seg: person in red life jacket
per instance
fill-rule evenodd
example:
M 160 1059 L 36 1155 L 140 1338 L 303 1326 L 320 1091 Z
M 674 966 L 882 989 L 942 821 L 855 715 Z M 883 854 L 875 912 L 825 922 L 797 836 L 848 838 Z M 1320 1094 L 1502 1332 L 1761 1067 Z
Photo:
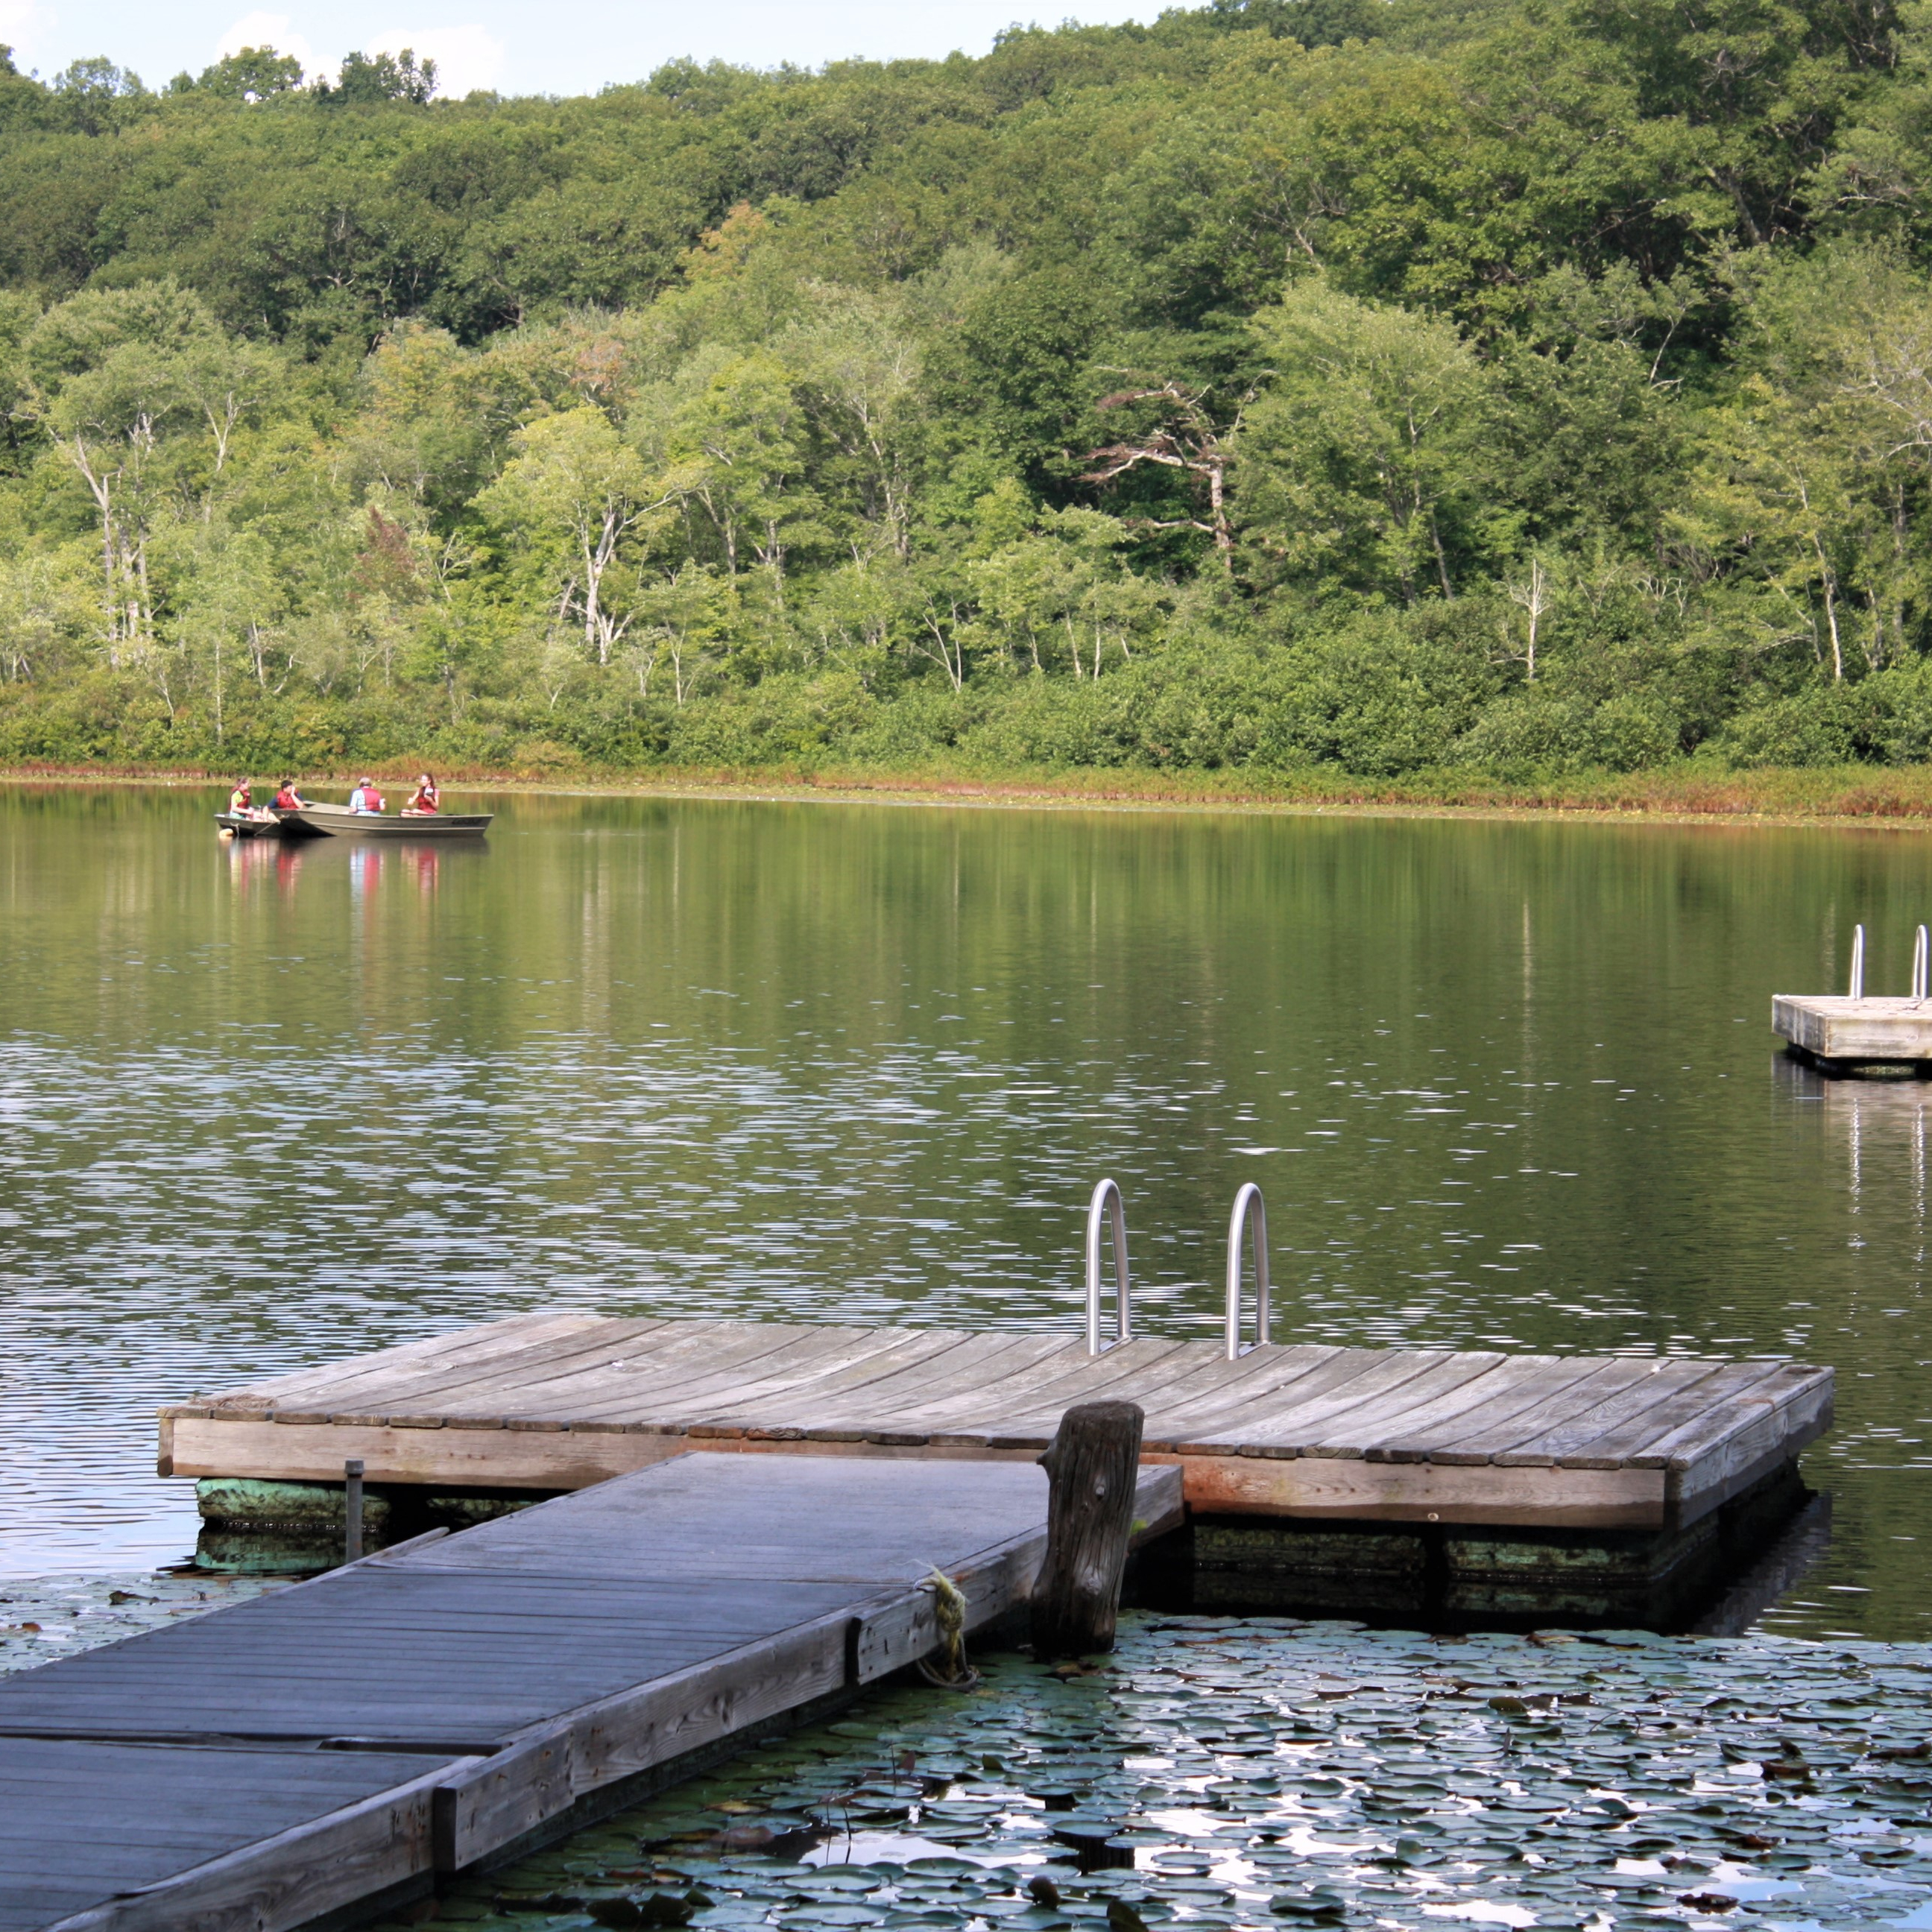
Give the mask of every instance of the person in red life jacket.
M 233 819 L 273 819 L 274 813 L 263 811 L 255 802 L 255 788 L 245 778 L 236 778 L 236 788 L 228 796 L 228 814 Z M 231 836 L 235 830 L 230 824 L 222 826 L 222 836 Z
M 440 811 L 440 791 L 431 775 L 424 772 L 419 776 L 414 792 L 403 809 L 404 815 L 432 815 Z
M 244 778 L 238 780 L 231 793 L 228 810 L 231 815 L 251 820 L 267 820 L 272 814 L 254 806 L 251 782 Z
M 359 780 L 349 800 L 349 808 L 353 814 L 380 814 L 385 810 L 385 804 L 372 779 L 365 776 Z
M 272 808 L 276 811 L 303 809 L 306 808 L 308 802 L 301 798 L 293 779 L 284 778 L 272 802 Z

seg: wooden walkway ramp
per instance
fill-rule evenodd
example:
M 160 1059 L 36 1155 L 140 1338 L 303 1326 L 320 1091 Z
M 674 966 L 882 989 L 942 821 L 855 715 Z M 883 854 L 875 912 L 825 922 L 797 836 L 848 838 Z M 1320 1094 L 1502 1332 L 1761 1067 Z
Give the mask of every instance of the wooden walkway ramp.
M 694 1453 L 449 1538 L 420 1541 L 272 1595 L 0 1680 L 0 1929 L 20 1932 L 174 1932 L 191 1924 L 277 1932 L 357 1903 L 396 1897 L 488 1857 L 584 1801 L 770 1722 L 836 1699 L 930 1652 L 937 1640 L 929 1569 L 944 1569 L 964 1592 L 969 1630 L 1024 1601 L 1044 1552 L 1047 1480 L 1030 1465 L 835 1463 Z M 1144 1470 L 1136 1508 L 1144 1538 L 1179 1522 L 1180 1483 L 1171 1470 Z
M 160 1448 L 163 1474 L 339 1482 L 346 1458 L 363 1460 L 370 1481 L 496 1489 L 577 1490 L 693 1448 L 851 1460 L 1030 1460 L 1072 1403 L 1112 1396 L 1140 1402 L 1147 1414 L 1144 1460 L 1180 1465 L 1191 1508 L 1265 1515 L 1579 1528 L 1666 1528 L 1696 1520 L 1790 1460 L 1831 1421 L 1832 1372 L 1785 1362 L 1265 1346 L 1230 1361 L 1216 1343 L 1143 1337 L 1093 1355 L 1063 1334 L 829 1327 L 740 1321 L 624 1319 L 556 1312 L 521 1316 L 454 1332 L 164 1410 Z

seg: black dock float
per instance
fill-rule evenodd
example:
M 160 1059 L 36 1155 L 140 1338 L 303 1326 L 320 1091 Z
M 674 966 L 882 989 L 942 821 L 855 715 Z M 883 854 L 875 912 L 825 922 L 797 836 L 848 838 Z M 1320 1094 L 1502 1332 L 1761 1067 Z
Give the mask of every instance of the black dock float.
M 838 1698 L 928 1654 L 939 1642 L 933 1568 L 958 1585 L 970 1632 L 1023 1604 L 1046 1550 L 1046 1477 L 1030 1463 L 854 1461 L 692 1453 L 454 1535 L 396 1549 L 288 1589 L 0 1681 L 0 1932 L 172 1932 L 191 1924 L 278 1932 L 431 1889 L 436 1875 L 482 1864 L 650 1773 Z M 1180 1472 L 1142 1469 L 1135 1513 L 1142 1540 L 1181 1522 Z

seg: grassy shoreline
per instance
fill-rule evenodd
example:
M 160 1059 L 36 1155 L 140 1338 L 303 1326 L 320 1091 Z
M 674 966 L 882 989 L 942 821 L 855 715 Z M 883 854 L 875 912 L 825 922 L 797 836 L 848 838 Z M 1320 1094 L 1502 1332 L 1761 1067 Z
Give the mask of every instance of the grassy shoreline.
M 1734 773 L 1688 766 L 1631 774 L 1585 774 L 1546 781 L 1513 782 L 1465 772 L 1420 773 L 1406 780 L 1365 779 L 1318 772 L 1174 771 L 1112 769 L 907 772 L 868 767 L 662 768 L 648 770 L 440 768 L 438 776 L 447 788 L 557 795 L 690 797 L 1018 808 L 1234 812 L 1446 817 L 1574 818 L 1688 824 L 1837 824 L 1901 830 L 1932 827 L 1932 765 L 1903 767 L 1771 768 Z M 70 784 L 225 787 L 234 775 L 203 768 L 37 764 L 0 767 L 0 784 L 24 787 Z M 299 782 L 314 788 L 350 786 L 367 769 L 386 787 L 407 786 L 416 766 L 368 766 L 300 774 Z

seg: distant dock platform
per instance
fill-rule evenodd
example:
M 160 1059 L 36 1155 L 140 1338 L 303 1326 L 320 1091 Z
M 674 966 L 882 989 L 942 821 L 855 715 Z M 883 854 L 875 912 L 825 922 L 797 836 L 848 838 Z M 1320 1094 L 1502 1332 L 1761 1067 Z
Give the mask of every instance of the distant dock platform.
M 1906 996 L 1868 996 L 1865 991 L 1866 932 L 1862 924 L 1853 928 L 1847 992 L 1839 996 L 1773 995 L 1772 1026 L 1797 1058 L 1828 1076 L 1912 1073 L 1932 1077 L 1932 928 L 1921 924 L 1915 934 L 1909 993 Z
M 1778 995 L 1772 1001 L 1772 1030 L 1805 1058 L 1829 1072 L 1871 1066 L 1923 1069 L 1932 1073 L 1932 1000 L 1923 998 Z
M 1681 1531 L 1791 1464 L 1832 1420 L 1832 1371 L 1773 1359 L 1736 1360 L 1260 1345 L 1232 1360 L 1214 1342 L 1137 1337 L 1091 1354 L 1079 1339 L 1033 1331 L 836 1327 L 733 1320 L 616 1318 L 556 1312 L 526 1315 L 439 1336 L 164 1409 L 159 1462 L 164 1475 L 332 1483 L 358 1459 L 370 1484 L 546 1492 L 580 1490 L 694 1450 L 873 1462 L 1031 1462 L 1071 1405 L 1111 1397 L 1144 1408 L 1144 1463 L 1179 1466 L 1188 1510 L 1203 1515 L 1590 1532 Z

